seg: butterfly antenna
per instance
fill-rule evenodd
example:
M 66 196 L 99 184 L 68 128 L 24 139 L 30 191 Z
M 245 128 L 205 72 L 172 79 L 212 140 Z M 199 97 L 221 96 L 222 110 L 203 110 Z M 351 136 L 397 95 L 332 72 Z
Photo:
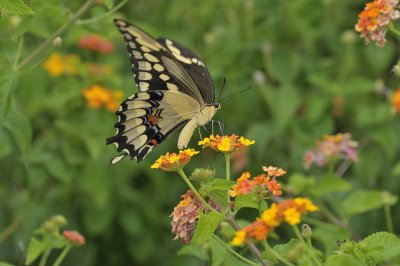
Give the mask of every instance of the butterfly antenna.
M 221 101 L 229 97 L 239 94 L 243 93 L 251 89 L 251 86 L 248 87 L 248 88 L 239 92 L 234 93 L 226 96 L 221 99 Z
M 221 111 L 218 113 L 220 113 L 221 121 L 219 123 L 221 134 L 224 135 L 224 124 L 225 126 L 223 116 Z
M 216 102 L 220 102 L 220 98 L 222 94 L 222 92 L 225 86 L 226 82 L 226 78 L 224 76 L 223 81 L 223 83 L 218 97 L 218 101 Z

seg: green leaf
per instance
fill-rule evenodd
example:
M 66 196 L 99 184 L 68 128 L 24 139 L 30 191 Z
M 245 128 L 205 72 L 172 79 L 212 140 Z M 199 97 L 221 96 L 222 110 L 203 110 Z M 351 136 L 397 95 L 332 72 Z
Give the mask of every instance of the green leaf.
M 326 195 L 330 193 L 337 192 L 346 191 L 350 189 L 351 188 L 351 184 L 340 177 L 333 174 L 327 174 L 321 178 L 317 185 L 312 189 L 312 193 L 316 196 L 321 196 Z
M 364 77 L 355 77 L 347 81 L 343 86 L 339 87 L 341 88 L 341 93 L 344 95 L 354 95 L 367 94 L 375 91 L 375 85 L 374 81 Z
M 114 5 L 114 1 L 112 0 L 104 0 L 103 2 L 107 8 L 107 9 L 111 9 Z
M 208 192 L 207 195 L 208 196 L 213 200 L 219 205 L 221 205 L 222 208 L 224 208 L 228 207 L 229 202 L 228 199 L 228 195 L 226 190 L 212 190 Z
M 245 208 L 251 208 L 258 209 L 259 207 L 258 201 L 256 200 L 254 192 L 249 194 L 236 196 L 235 199 L 235 203 L 234 212 L 237 213 L 240 209 Z
M 400 175 L 400 161 L 398 162 L 394 165 L 394 166 L 392 170 L 392 175 L 396 176 Z
M 286 188 L 288 192 L 295 194 L 293 195 L 298 195 L 302 193 L 308 189 L 309 188 L 314 186 L 316 182 L 315 178 L 313 177 L 308 177 L 304 175 L 296 173 L 290 176 L 289 181 L 289 182 Z
M 3 13 L 22 15 L 33 14 L 34 12 L 31 8 L 26 5 L 22 0 L 0 0 L 0 12 Z
M 211 212 L 207 214 L 201 213 L 194 233 L 193 239 L 191 240 L 191 244 L 196 245 L 201 245 L 208 241 L 211 238 L 219 223 L 223 218 L 223 216 L 219 214 L 213 213 L 215 212 Z
M 226 191 L 232 188 L 232 187 L 235 183 L 235 181 L 228 181 L 224 179 L 219 178 L 215 178 L 214 180 L 213 178 L 212 190 L 224 190 Z
M 0 123 L 6 120 L 7 117 L 10 109 L 13 92 L 17 79 L 17 74 L 9 68 L 3 68 L 0 73 Z
M 28 247 L 27 252 L 26 264 L 29 265 L 33 262 L 44 252 L 46 245 L 44 242 L 40 241 L 33 237 L 31 237 Z
M 366 212 L 374 209 L 381 208 L 385 204 L 391 203 L 392 205 L 396 202 L 398 198 L 397 196 L 384 191 L 371 191 L 359 190 L 352 193 L 346 198 L 342 204 L 343 210 L 350 216 Z
M 271 69 L 272 74 L 274 78 L 283 83 L 293 80 L 298 74 L 300 70 L 301 61 L 300 60 L 299 54 L 289 50 L 281 51 L 283 50 L 276 50 L 270 54 L 271 56 L 271 65 L 274 65 Z
M 368 252 L 366 254 L 373 257 L 375 262 L 377 263 L 400 255 L 400 239 L 394 235 L 390 233 L 386 232 L 377 232 L 360 241 L 358 245 L 362 246 L 365 251 L 365 248 Z
M 6 128 L 11 132 L 19 147 L 23 157 L 26 161 L 31 144 L 32 134 L 32 130 L 28 118 L 22 113 L 14 111 L 11 111 L 8 116 L 5 125 Z
M 242 261 L 237 258 L 237 257 L 230 253 L 228 253 L 224 261 L 221 265 L 222 266 L 248 266 L 249 264 Z
M 184 255 L 193 256 L 199 258 L 200 260 L 207 261 L 208 259 L 208 255 L 206 251 L 202 246 L 196 245 L 188 245 L 184 246 L 180 249 L 177 251 L 177 255 L 181 256 Z
M 292 250 L 295 250 L 298 245 L 301 244 L 299 240 L 297 239 L 290 239 L 289 243 L 276 245 L 273 248 L 273 250 L 283 257 L 287 257 Z
M 12 264 L 5 262 L 0 262 L 0 266 L 14 266 L 16 265 Z
M 211 238 L 209 242 L 211 251 L 211 266 L 220 266 L 224 261 L 225 260 L 228 253 L 227 249 L 223 246 L 220 242 L 213 238 Z
M 339 266 L 337 265 L 344 266 L 365 266 L 365 264 L 360 261 L 355 257 L 349 254 L 336 254 L 334 255 L 328 256 L 327 260 L 325 261 L 324 266 Z

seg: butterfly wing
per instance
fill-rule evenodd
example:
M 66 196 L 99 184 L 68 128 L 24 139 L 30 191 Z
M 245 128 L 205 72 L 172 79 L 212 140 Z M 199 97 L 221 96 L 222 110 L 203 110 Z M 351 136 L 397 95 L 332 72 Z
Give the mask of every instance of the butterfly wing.
M 203 67 L 207 72 L 199 72 L 200 68 L 192 69 L 193 65 L 183 62 L 176 56 L 178 48 L 172 47 L 169 41 L 158 41 L 142 30 L 125 21 L 117 19 L 115 23 L 125 40 L 128 51 L 130 55 L 135 82 L 139 88 L 139 92 L 133 95 L 123 102 L 117 112 L 119 120 L 115 125 L 117 132 L 114 136 L 107 139 L 107 144 L 114 143 L 121 154 L 113 159 L 110 163 L 115 163 L 128 156 L 140 162 L 154 147 L 166 139 L 168 135 L 180 126 L 185 124 L 196 115 L 207 101 L 205 95 L 213 95 L 212 81 L 203 81 L 212 85 L 208 89 L 211 93 L 203 93 L 204 88 L 200 78 L 206 74 L 206 79 L 211 80 L 207 68 Z M 193 54 L 188 54 L 189 50 L 185 48 L 180 55 L 187 58 L 198 58 Z

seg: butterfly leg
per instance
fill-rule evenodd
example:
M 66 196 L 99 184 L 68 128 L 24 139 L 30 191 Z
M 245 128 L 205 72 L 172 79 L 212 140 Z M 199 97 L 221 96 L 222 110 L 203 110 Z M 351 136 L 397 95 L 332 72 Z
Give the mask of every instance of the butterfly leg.
M 201 132 L 201 128 L 199 127 L 198 129 L 201 141 L 202 140 L 203 140 Z

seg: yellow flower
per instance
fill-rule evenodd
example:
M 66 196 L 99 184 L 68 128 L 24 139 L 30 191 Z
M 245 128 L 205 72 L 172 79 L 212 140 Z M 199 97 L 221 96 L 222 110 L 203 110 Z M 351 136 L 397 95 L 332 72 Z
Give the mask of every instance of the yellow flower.
M 392 110 L 396 113 L 400 113 L 400 89 L 397 89 L 391 97 L 392 106 Z
M 160 169 L 166 171 L 176 171 L 183 168 L 191 159 L 194 155 L 198 154 L 200 152 L 193 150 L 195 149 L 185 149 L 187 150 L 182 150 L 178 153 L 180 154 L 172 153 L 168 153 L 165 155 L 160 156 L 151 167 L 153 169 Z
M 296 208 L 292 207 L 287 209 L 286 209 L 283 213 L 285 221 L 291 225 L 294 225 L 300 223 L 301 215 L 299 211 Z
M 116 111 L 119 105 L 119 103 L 122 97 L 122 92 L 117 90 L 118 91 L 112 91 L 105 88 L 99 85 L 95 84 L 91 86 L 82 90 L 82 93 L 84 97 L 87 101 L 87 105 L 91 108 L 96 109 L 103 107 L 110 111 Z
M 233 134 L 229 136 L 228 135 L 222 136 L 217 135 L 215 136 L 211 135 L 210 137 L 198 142 L 198 145 L 202 146 L 203 148 L 208 147 L 216 151 L 219 151 L 225 153 L 229 153 L 239 151 L 255 143 L 255 141 L 251 141 L 242 137 L 240 137 L 234 134 Z
M 243 244 L 244 241 L 246 236 L 246 232 L 244 230 L 240 230 L 236 232 L 234 237 L 232 241 L 231 242 L 232 245 L 234 246 L 238 246 L 242 244 Z
M 262 222 L 264 222 L 267 226 L 274 227 L 278 226 L 280 222 L 279 221 L 277 218 L 278 210 L 276 203 L 273 203 L 270 208 L 264 211 L 261 217 Z
M 317 211 L 320 209 L 312 203 L 309 199 L 305 198 L 295 198 L 294 200 L 295 204 L 299 206 L 300 208 L 305 210 L 306 211 Z
M 55 76 L 53 77 L 59 76 L 63 74 L 70 74 L 72 75 L 77 73 L 77 65 L 79 64 L 80 60 L 78 56 L 76 55 L 63 55 L 57 52 L 51 54 L 49 58 L 43 63 L 43 68 L 47 70 L 51 76 Z

